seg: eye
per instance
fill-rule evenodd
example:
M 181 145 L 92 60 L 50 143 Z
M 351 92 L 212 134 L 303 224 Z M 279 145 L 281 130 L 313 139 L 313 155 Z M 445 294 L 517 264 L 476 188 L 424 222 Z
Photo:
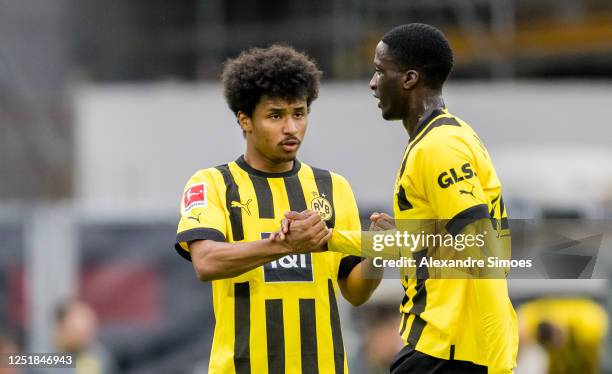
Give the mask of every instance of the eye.
M 302 118 L 304 117 L 304 113 L 302 112 L 296 112 L 295 114 L 294 112 L 294 117 L 298 118 Z
M 280 119 L 281 117 L 282 116 L 278 113 L 271 113 L 268 117 L 268 118 L 275 119 Z

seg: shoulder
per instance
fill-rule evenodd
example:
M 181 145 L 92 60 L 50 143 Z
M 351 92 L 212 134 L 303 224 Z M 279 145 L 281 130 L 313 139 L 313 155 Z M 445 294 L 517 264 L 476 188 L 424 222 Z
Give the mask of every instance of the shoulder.
M 319 181 L 324 180 L 331 180 L 333 184 L 345 185 L 350 186 L 346 178 L 338 173 L 334 172 L 330 170 L 321 168 L 314 166 L 309 165 L 305 163 L 302 163 L 302 167 L 304 167 L 308 170 L 312 170 L 312 175 L 314 179 Z
M 224 184 L 223 179 L 223 169 L 227 167 L 227 165 L 221 165 L 223 166 L 211 167 L 197 170 L 196 172 L 192 174 L 188 182 L 188 185 L 192 185 L 202 183 L 206 183 L 215 185 L 218 184 Z
M 437 118 L 424 130 L 425 132 L 415 145 L 415 152 L 420 153 L 432 153 L 443 156 L 458 150 L 464 150 L 472 148 L 476 145 L 479 139 L 469 124 L 458 117 L 451 114 L 447 114 Z
M 321 184 L 329 183 L 333 186 L 334 190 L 340 189 L 342 191 L 348 190 L 352 191 L 350 184 L 346 178 L 340 174 L 329 170 L 317 167 L 302 163 L 302 166 L 312 171 L 311 175 L 312 175 L 315 181 L 318 185 Z
M 342 175 L 338 173 L 331 171 L 327 171 L 329 174 L 333 184 L 341 188 L 346 189 L 351 189 L 351 186 L 347 179 Z

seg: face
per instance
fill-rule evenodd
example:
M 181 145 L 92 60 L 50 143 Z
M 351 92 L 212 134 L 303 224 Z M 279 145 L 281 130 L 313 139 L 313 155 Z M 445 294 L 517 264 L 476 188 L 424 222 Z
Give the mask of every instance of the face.
M 60 332 L 62 341 L 65 349 L 71 351 L 79 351 L 86 348 L 92 343 L 95 338 L 97 326 L 97 318 L 94 311 L 88 306 L 84 304 L 76 303 L 70 307 L 63 321 L 60 326 Z
M 374 60 L 375 72 L 369 84 L 373 92 L 374 97 L 378 99 L 378 106 L 381 110 L 383 118 L 387 120 L 400 119 L 404 118 L 406 114 L 405 96 L 407 93 L 404 89 L 406 86 L 406 80 L 408 77 L 408 73 L 401 70 L 399 66 L 388 53 L 388 47 L 384 42 L 380 41 L 376 47 Z
M 294 160 L 306 132 L 308 109 L 306 100 L 302 99 L 291 102 L 282 99 L 263 96 L 255 107 L 251 118 L 239 112 L 239 122 L 246 134 L 247 146 L 252 148 L 256 154 L 273 163 L 280 163 Z

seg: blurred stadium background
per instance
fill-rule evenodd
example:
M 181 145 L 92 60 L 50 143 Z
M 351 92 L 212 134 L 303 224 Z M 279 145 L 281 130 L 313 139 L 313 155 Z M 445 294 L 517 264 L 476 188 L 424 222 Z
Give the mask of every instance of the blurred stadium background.
M 223 61 L 249 47 L 285 42 L 313 56 L 325 74 L 320 96 L 312 108 L 309 131 L 299 157 L 310 164 L 340 172 L 352 183 L 365 221 L 372 210 L 391 210 L 392 181 L 407 139 L 401 125 L 383 122 L 368 89 L 374 47 L 384 32 L 399 23 L 424 22 L 438 26 L 447 34 L 456 53 L 456 67 L 444 95 L 450 110 L 472 124 L 489 148 L 503 184 L 512 218 L 577 218 L 612 219 L 612 125 L 608 109 L 612 103 L 612 0 L 338 0 L 330 1 L 240 0 L 128 1 L 64 0 L 0 0 L 0 330 L 11 331 L 26 352 L 53 352 L 56 305 L 68 299 L 81 298 L 95 309 L 99 322 L 98 338 L 116 361 L 115 373 L 205 373 L 214 322 L 208 284 L 199 283 L 189 266 L 172 249 L 182 186 L 195 170 L 233 160 L 243 151 L 243 139 L 222 96 L 219 76 Z M 387 336 L 368 315 L 387 316 L 385 308 L 394 309 L 402 290 L 397 281 L 387 281 L 370 305 L 356 310 L 342 303 L 344 337 L 353 372 L 377 372 L 358 362 L 358 356 L 385 359 L 386 352 L 368 352 L 362 336 Z M 516 306 L 531 298 L 569 296 L 592 298 L 609 310 L 610 286 L 607 279 L 587 280 L 511 280 L 510 291 Z M 517 373 L 542 373 L 542 355 L 523 357 Z M 605 242 L 599 257 L 611 257 Z M 603 372 L 612 372 L 612 363 L 603 362 Z

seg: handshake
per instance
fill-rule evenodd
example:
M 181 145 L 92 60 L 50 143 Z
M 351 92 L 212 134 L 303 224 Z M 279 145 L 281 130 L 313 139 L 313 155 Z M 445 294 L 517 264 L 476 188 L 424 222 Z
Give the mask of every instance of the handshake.
M 329 250 L 327 244 L 331 237 L 333 229 L 329 229 L 317 211 L 305 210 L 301 212 L 290 211 L 285 213 L 279 230 L 270 234 L 268 240 L 275 243 L 278 243 L 297 253 L 316 252 L 320 252 Z M 369 231 L 379 231 L 395 229 L 395 222 L 393 218 L 385 213 L 374 212 L 370 217 L 371 221 Z

